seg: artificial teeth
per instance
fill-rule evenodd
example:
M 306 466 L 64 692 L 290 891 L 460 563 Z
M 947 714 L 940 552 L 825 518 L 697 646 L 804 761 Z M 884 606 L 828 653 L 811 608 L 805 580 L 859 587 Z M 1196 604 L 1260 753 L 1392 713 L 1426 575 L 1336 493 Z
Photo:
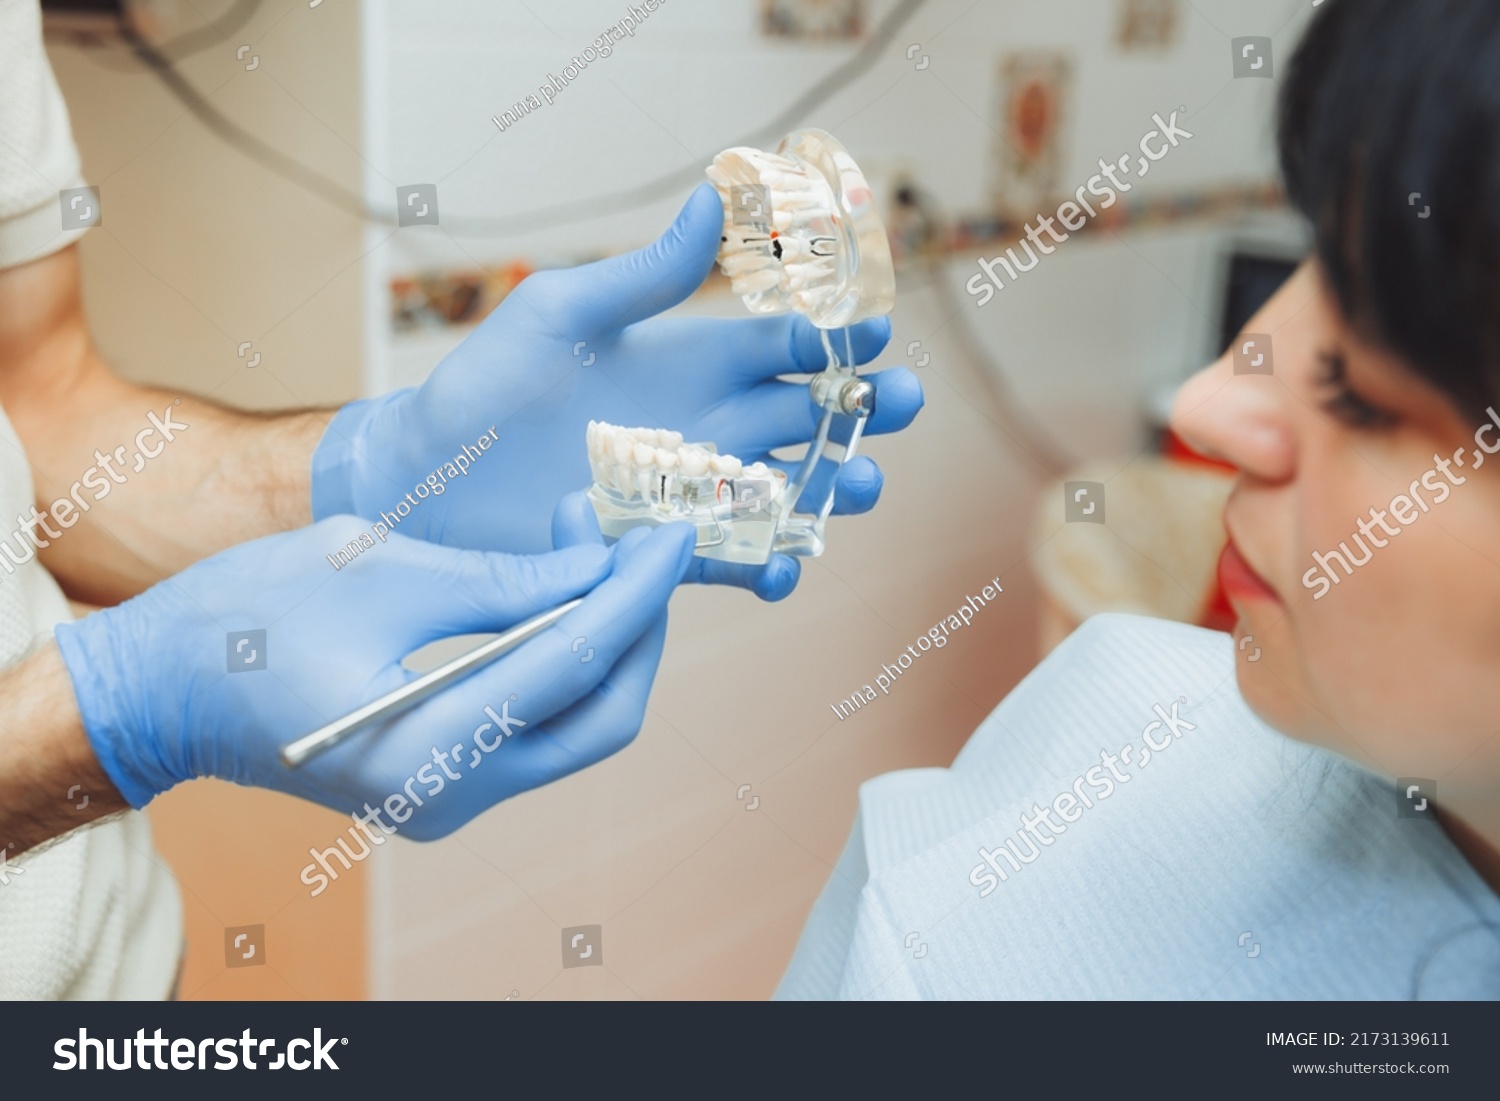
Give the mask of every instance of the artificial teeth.
M 725 275 L 733 277 L 778 267 L 774 257 L 766 253 L 758 252 L 747 252 L 728 256 L 721 263 L 721 269 Z
M 722 478 L 734 478 L 740 476 L 743 469 L 741 461 L 733 455 L 714 455 L 709 458 L 709 466 L 713 473 Z
M 778 286 L 781 279 L 781 271 L 777 269 L 758 271 L 743 275 L 731 277 L 731 286 L 737 294 L 746 295 L 769 290 Z

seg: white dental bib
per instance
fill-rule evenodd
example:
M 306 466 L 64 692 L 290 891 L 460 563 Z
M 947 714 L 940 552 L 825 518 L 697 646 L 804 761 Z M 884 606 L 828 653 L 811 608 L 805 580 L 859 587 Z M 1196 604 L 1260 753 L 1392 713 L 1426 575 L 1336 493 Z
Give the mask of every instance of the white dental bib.
M 809 920 L 776 997 L 794 999 L 1488 999 L 1500 996 L 1500 903 L 1433 821 L 1399 816 L 1396 786 L 1325 752 L 1287 739 L 1258 721 L 1236 691 L 1233 641 L 1225 634 L 1143 617 L 1108 615 L 1090 619 L 1021 683 L 981 725 L 950 768 L 896 772 L 864 783 L 853 833 Z M 1035 808 L 1060 807 L 1046 816 L 1063 830 L 1049 829 Z M 1100 754 L 1115 757 L 1116 781 Z

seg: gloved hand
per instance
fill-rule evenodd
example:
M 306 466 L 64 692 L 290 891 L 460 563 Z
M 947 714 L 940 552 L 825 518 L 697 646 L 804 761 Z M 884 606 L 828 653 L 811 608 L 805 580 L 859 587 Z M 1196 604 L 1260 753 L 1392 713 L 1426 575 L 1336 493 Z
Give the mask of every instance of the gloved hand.
M 678 524 L 623 539 L 614 547 L 578 546 L 534 557 L 451 549 L 391 535 L 335 573 L 323 555 L 368 526 L 351 517 L 337 517 L 301 530 L 248 543 L 203 561 L 123 604 L 57 627 L 56 640 L 71 678 L 87 735 L 104 769 L 128 801 L 137 808 L 182 780 L 206 775 L 281 791 L 352 813 L 372 808 L 401 833 L 420 840 L 446 835 L 498 801 L 583 768 L 624 747 L 639 729 L 663 646 L 666 604 L 692 556 L 693 528 Z M 518 649 L 381 725 L 370 727 L 292 771 L 277 758 L 280 747 L 415 677 L 398 664 L 404 656 L 436 638 L 504 629 L 586 591 L 585 603 Z M 236 650 L 232 633 L 264 628 L 264 640 Z M 259 644 L 265 668 L 235 670 Z
M 345 512 L 388 523 L 391 530 L 450 545 L 525 553 L 546 549 L 549 518 L 560 497 L 591 482 L 584 432 L 589 419 L 681 431 L 687 440 L 709 440 L 745 461 L 770 461 L 769 450 L 811 440 L 819 417 L 803 383 L 777 381 L 778 375 L 822 370 L 827 361 L 818 331 L 797 315 L 742 319 L 648 318 L 679 303 L 700 285 L 714 263 L 722 230 L 722 203 L 707 183 L 693 193 L 673 226 L 655 244 L 633 253 L 572 269 L 540 272 L 528 278 L 439 366 L 423 386 L 351 404 L 337 413 L 315 453 L 311 475 L 314 518 Z M 741 584 L 772 600 L 789 594 L 799 575 L 797 560 L 779 555 L 763 568 L 695 559 L 690 579 Z M 882 434 L 910 424 L 924 400 L 915 375 L 903 367 L 866 375 L 878 388 L 876 411 L 866 431 Z M 853 514 L 872 508 L 883 480 L 875 463 L 861 455 L 844 466 L 833 511 Z M 879 353 L 890 336 L 889 322 L 880 317 L 852 329 L 853 357 L 863 363 Z M 834 332 L 834 350 L 843 354 L 842 332 Z

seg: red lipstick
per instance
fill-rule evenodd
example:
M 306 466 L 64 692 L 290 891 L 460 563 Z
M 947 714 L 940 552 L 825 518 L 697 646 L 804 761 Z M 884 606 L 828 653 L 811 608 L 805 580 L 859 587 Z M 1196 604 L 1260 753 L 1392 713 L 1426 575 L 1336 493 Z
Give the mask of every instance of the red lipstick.
M 1279 597 L 1266 581 L 1249 566 L 1231 539 L 1226 545 L 1219 560 L 1217 571 L 1221 587 L 1231 601 L 1279 601 Z

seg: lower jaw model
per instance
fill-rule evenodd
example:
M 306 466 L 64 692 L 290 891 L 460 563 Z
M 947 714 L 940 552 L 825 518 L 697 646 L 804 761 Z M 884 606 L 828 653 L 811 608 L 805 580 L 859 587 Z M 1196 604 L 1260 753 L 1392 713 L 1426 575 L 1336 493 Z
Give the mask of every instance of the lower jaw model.
M 745 465 L 735 456 L 719 454 L 713 443 L 685 443 L 680 433 L 664 429 L 627 428 L 591 421 L 586 432 L 593 483 L 587 494 L 606 538 L 617 538 L 632 528 L 685 521 L 696 524 L 698 556 L 751 564 L 765 563 L 773 550 L 787 498 L 787 475 L 760 462 Z

